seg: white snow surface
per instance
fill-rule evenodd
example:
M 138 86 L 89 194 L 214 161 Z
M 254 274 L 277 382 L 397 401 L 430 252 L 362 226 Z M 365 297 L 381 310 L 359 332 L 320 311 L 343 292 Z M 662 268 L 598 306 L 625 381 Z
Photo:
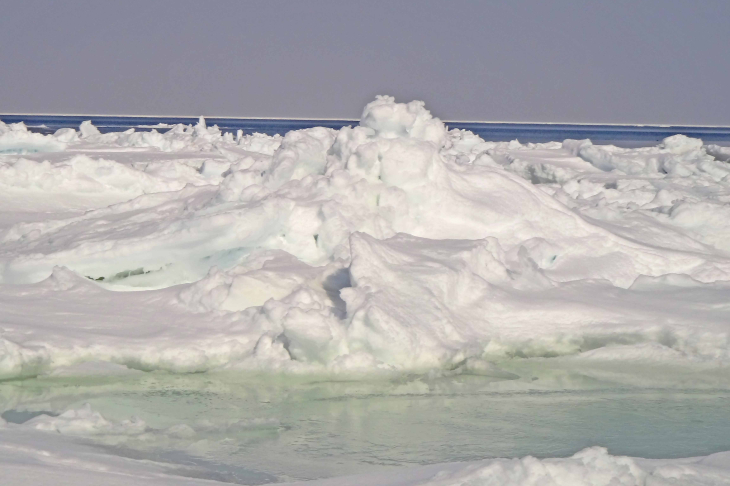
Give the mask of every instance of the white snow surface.
M 5 152 L 0 164 L 0 379 L 30 376 L 86 361 L 119 363 L 135 369 L 192 372 L 237 367 L 290 371 L 366 372 L 465 368 L 477 370 L 494 360 L 570 355 L 593 360 L 657 359 L 724 367 L 730 356 L 730 257 L 730 165 L 712 156 L 701 141 L 676 134 L 655 147 L 627 149 L 572 140 L 542 144 L 487 142 L 469 132 L 448 129 L 418 101 L 402 104 L 387 96 L 366 105 L 360 125 L 341 129 L 311 128 L 273 137 L 257 134 L 222 134 L 217 127 L 177 125 L 167 132 L 100 133 L 90 122 L 46 136 L 30 132 L 21 124 L 0 126 Z
M 485 141 L 468 131 L 449 130 L 418 101 L 403 104 L 383 95 L 365 107 L 359 126 L 340 129 L 312 128 L 272 137 L 260 134 L 225 134 L 201 120 L 196 126 L 174 126 L 168 131 L 101 133 L 89 122 L 48 136 L 30 132 L 23 124 L 0 124 L 0 380 L 69 373 L 89 366 L 102 375 L 129 369 L 181 373 L 236 369 L 291 373 L 359 374 L 416 372 L 481 374 L 507 379 L 527 361 L 584 369 L 586 376 L 617 375 L 639 367 L 674 371 L 663 379 L 726 375 L 730 358 L 730 175 L 728 149 L 676 134 L 655 147 L 623 148 L 577 140 L 539 144 Z M 19 425 L 0 422 L 0 468 L 4 484 L 214 484 L 174 465 L 110 456 L 72 438 L 97 436 L 162 441 L 192 432 L 188 424 L 157 431 L 136 418 L 114 423 L 86 406 L 54 417 L 42 415 Z M 503 459 L 443 465 L 309 482 L 314 485 L 382 484 L 403 485 L 730 485 L 730 452 L 690 459 L 650 460 L 613 456 L 596 446 L 561 459 Z

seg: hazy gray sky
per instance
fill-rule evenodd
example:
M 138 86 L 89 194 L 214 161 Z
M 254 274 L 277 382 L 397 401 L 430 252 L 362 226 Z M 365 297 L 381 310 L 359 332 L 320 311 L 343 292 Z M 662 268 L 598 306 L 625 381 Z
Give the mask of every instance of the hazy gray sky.
M 447 120 L 474 120 L 730 124 L 730 0 L 592 0 L 354 1 L 92 0 L 3 0 L 0 10 L 0 113 L 59 113 L 358 118 L 365 103 L 378 94 L 391 94 L 400 100 L 423 99 L 435 115 Z

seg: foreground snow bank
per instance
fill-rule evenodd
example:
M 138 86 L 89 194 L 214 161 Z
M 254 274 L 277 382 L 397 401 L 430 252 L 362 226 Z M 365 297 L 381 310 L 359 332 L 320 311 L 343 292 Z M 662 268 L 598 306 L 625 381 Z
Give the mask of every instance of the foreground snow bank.
M 560 459 L 539 459 L 528 457 L 521 459 L 488 461 L 474 464 L 453 466 L 452 470 L 439 472 L 429 479 L 412 483 L 436 486 L 468 485 L 499 486 L 544 485 L 594 485 L 609 486 L 618 484 L 632 486 L 682 484 L 687 485 L 721 485 L 730 484 L 730 453 L 721 453 L 702 458 L 671 460 L 647 460 L 611 455 L 603 448 L 595 447 L 578 452 L 570 458 Z
M 725 303 L 730 279 L 729 166 L 699 140 L 677 135 L 654 147 L 627 149 L 570 140 L 545 144 L 487 142 L 467 131 L 449 130 L 419 102 L 401 104 L 382 96 L 365 107 L 360 125 L 341 129 L 315 128 L 290 132 L 283 137 L 222 134 L 215 126 L 175 127 L 167 132 L 99 133 L 90 123 L 42 139 L 63 148 L 61 152 L 1 156 L 0 183 L 7 189 L 0 199 L 0 327 L 0 378 L 30 376 L 88 360 L 113 362 L 138 369 L 195 372 L 230 367 L 301 371 L 358 372 L 444 369 L 493 374 L 496 361 L 566 357 L 595 361 L 650 360 L 724 369 L 730 357 L 730 308 Z M 5 132 L 37 138 L 22 127 L 4 127 Z
M 0 430 L 0 467 L 4 486 L 25 486 L 31 484 L 56 484 L 82 486 L 101 485 L 123 486 L 140 485 L 200 485 L 227 484 L 208 480 L 185 477 L 179 467 L 150 461 L 133 460 L 101 453 L 92 447 L 71 443 L 63 436 L 20 430 Z

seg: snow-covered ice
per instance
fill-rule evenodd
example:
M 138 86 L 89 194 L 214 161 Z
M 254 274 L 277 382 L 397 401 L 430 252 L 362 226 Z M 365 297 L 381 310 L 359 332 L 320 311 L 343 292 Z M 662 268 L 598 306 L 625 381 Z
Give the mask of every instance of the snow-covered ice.
M 536 144 L 485 141 L 468 131 L 449 130 L 419 102 L 397 103 L 390 97 L 380 97 L 365 107 L 359 126 L 335 130 L 319 127 L 274 136 L 224 133 L 201 120 L 196 126 L 174 126 L 168 131 L 101 133 L 89 123 L 49 135 L 34 134 L 21 124 L 0 125 L 0 380 L 89 371 L 84 364 L 115 374 L 125 369 L 181 373 L 222 371 L 309 374 L 339 377 L 461 373 L 511 380 L 538 362 L 555 369 L 581 369 L 585 376 L 628 384 L 643 383 L 717 385 L 730 377 L 730 174 L 727 149 L 678 134 L 653 147 L 623 148 L 577 140 Z M 399 484 L 608 484 L 708 484 L 729 484 L 726 456 L 663 463 L 612 456 L 594 447 L 567 459 L 523 459 L 455 466 L 425 479 L 381 479 Z M 2 466 L 23 472 L 46 455 L 22 440 L 51 431 L 147 433 L 144 423 L 114 424 L 86 409 L 52 419 L 3 428 L 0 438 L 13 452 Z M 51 474 L 68 463 L 69 479 L 96 459 L 60 458 L 44 465 Z M 124 476 L 126 464 L 92 466 Z M 149 474 L 165 485 L 164 473 L 155 468 Z
M 455 367 L 506 356 L 597 355 L 631 355 L 627 348 L 652 344 L 663 358 L 724 365 L 728 355 L 728 311 L 724 303 L 730 277 L 728 165 L 708 155 L 701 141 L 677 134 L 656 147 L 627 149 L 569 140 L 546 144 L 488 143 L 467 132 L 449 131 L 418 102 L 399 104 L 383 96 L 365 108 L 360 126 L 339 130 L 317 128 L 291 132 L 282 137 L 221 134 L 217 128 L 176 126 L 167 132 L 99 133 L 91 124 L 45 137 L 16 126 L 2 129 L 38 153 L 3 156 L 0 171 L 5 203 L 0 241 L 0 298 L 4 313 L 0 373 L 7 378 L 32 375 L 86 360 L 109 361 L 137 368 L 190 372 L 233 366 L 282 369 L 405 370 Z

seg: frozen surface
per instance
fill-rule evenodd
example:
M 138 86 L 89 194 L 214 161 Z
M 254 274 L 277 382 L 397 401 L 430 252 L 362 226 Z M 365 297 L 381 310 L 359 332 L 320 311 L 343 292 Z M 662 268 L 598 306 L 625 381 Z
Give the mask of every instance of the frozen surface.
M 485 461 L 410 468 L 393 472 L 373 473 L 326 480 L 297 483 L 318 486 L 339 486 L 368 484 L 391 485 L 485 485 L 495 486 L 544 485 L 596 485 L 607 486 L 618 484 L 630 486 L 663 485 L 709 486 L 730 484 L 730 458 L 727 453 L 680 460 L 646 460 L 611 455 L 604 449 L 596 447 L 583 450 L 566 459 L 539 459 L 529 456 L 521 459 Z M 191 469 L 175 468 L 168 464 L 135 460 L 101 454 L 87 446 L 61 444 L 58 436 L 28 432 L 20 434 L 11 431 L 2 433 L 0 465 L 3 471 L 3 484 L 10 486 L 33 484 L 90 485 L 100 484 L 117 485 L 166 485 L 179 484 L 202 485 L 225 484 L 208 479 L 198 479 L 181 476 Z
M 171 474 L 245 484 L 255 484 L 334 477 L 337 485 L 345 475 L 378 475 L 384 485 L 418 473 L 423 482 L 444 468 L 453 472 L 469 464 L 412 469 L 420 465 L 505 457 L 567 457 L 601 442 L 614 458 L 596 450 L 588 456 L 608 468 L 603 474 L 622 474 L 613 462 L 619 455 L 658 458 L 705 456 L 730 448 L 730 411 L 726 406 L 730 391 L 653 389 L 592 379 L 579 373 L 545 369 L 544 363 L 534 363 L 529 378 L 490 378 L 468 375 L 405 377 L 389 380 L 325 381 L 316 376 L 276 377 L 236 373 L 180 375 L 137 373 L 113 376 L 56 376 L 0 385 L 0 399 L 7 426 L 0 434 L 3 444 L 35 440 L 35 448 L 50 450 L 43 437 L 62 437 L 71 447 L 62 454 L 68 457 L 84 451 L 96 461 L 118 463 L 120 457 L 131 463 L 143 459 L 160 464 L 161 471 Z
M 272 137 L 259 134 L 224 134 L 201 119 L 196 126 L 175 126 L 165 133 L 128 131 L 102 134 L 89 122 L 48 136 L 29 132 L 22 124 L 0 125 L 0 379 L 71 376 L 209 372 L 318 376 L 325 380 L 395 379 L 400 376 L 469 376 L 506 383 L 552 380 L 552 391 L 578 381 L 580 390 L 595 382 L 638 388 L 726 390 L 730 381 L 730 170 L 727 148 L 676 134 L 655 147 L 619 147 L 576 140 L 538 144 L 485 141 L 468 131 L 448 130 L 418 102 L 402 104 L 383 96 L 365 107 L 359 127 L 311 128 Z M 678 464 L 633 461 L 590 448 L 571 459 L 506 461 L 451 467 L 440 476 L 412 480 L 454 484 L 562 484 L 574 474 L 576 484 L 610 484 L 599 478 L 616 477 L 624 484 L 671 484 L 670 473 L 676 483 L 727 484 L 719 457 Z M 105 415 L 74 401 L 52 409 L 55 415 L 6 426 L 3 444 L 20 444 L 13 451 L 33 450 L 35 436 L 125 437 L 132 441 L 151 433 L 149 423 Z M 187 420 L 152 433 L 160 448 L 195 429 Z M 552 454 L 563 458 L 588 445 L 609 446 L 598 436 L 595 443 L 567 447 Z M 494 457 L 537 454 L 536 450 L 502 448 Z M 425 462 L 466 461 L 465 455 L 440 454 Z M 716 449 L 686 453 L 704 456 L 730 447 L 717 442 Z M 660 457 L 648 448 L 624 454 Z M 167 481 L 163 465 L 149 481 Z M 356 470 L 347 467 L 321 475 L 336 475 Z M 116 460 L 110 469 L 123 471 L 127 464 Z M 549 377 L 536 373 L 536 367 L 551 369 Z M 488 455 L 481 449 L 471 459 Z

